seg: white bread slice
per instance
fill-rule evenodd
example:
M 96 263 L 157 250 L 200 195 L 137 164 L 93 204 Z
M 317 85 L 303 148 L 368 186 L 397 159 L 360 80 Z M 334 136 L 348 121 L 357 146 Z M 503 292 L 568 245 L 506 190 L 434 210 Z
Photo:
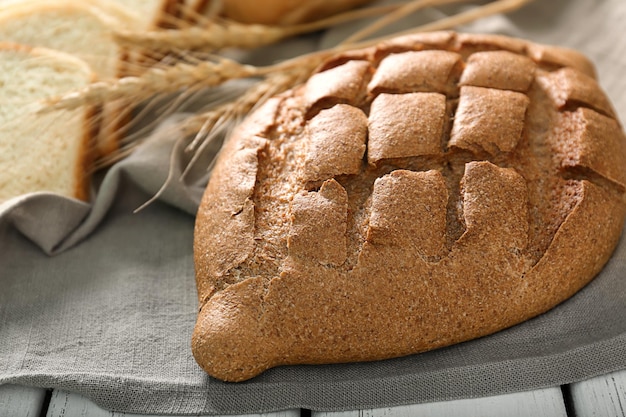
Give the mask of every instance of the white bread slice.
M 100 13 L 88 2 L 65 0 L 58 0 L 53 2 L 40 0 L 23 0 L 3 7 L 0 13 L 0 40 L 35 46 L 39 46 L 57 50 L 75 55 L 89 64 L 97 74 L 99 79 L 104 80 L 118 77 L 119 72 L 120 49 L 113 39 L 112 29 L 123 24 L 123 20 L 108 13 Z
M 91 115 L 89 109 L 83 109 L 37 114 L 41 100 L 83 87 L 94 80 L 94 74 L 85 62 L 73 56 L 52 50 L 9 43 L 0 43 L 0 131 L 0 202 L 29 192 L 46 191 L 83 200 L 88 199 L 89 169 L 93 147 L 88 122 Z
M 168 20 L 167 13 L 176 13 L 177 7 L 181 0 L 80 0 L 74 2 L 95 8 L 112 16 L 126 20 L 130 23 L 134 21 L 133 30 L 139 30 L 148 29 L 160 26 L 164 21 Z M 54 2 L 37 0 L 0 0 L 0 9 L 8 7 L 12 7 L 17 4 L 40 3 L 64 3 L 56 0 Z
M 34 46 L 54 49 L 75 55 L 89 64 L 97 75 L 99 80 L 112 80 L 131 74 L 131 67 L 139 62 L 133 52 L 123 49 L 115 42 L 114 31 L 120 29 L 145 30 L 165 19 L 166 9 L 179 0 L 119 0 L 119 2 L 107 0 L 0 0 L 5 3 L 0 3 L 0 41 L 9 41 Z M 121 139 L 129 122 L 129 105 L 123 100 L 104 105 L 99 115 L 97 148 L 99 157 L 104 158 L 116 152 L 119 148 Z
M 39 0 L 23 0 L 2 8 L 0 15 L 0 41 L 8 41 L 32 46 L 49 48 L 72 54 L 86 62 L 97 75 L 99 80 L 115 79 L 120 75 L 122 50 L 113 39 L 114 28 L 133 21 L 131 17 L 120 12 L 113 15 L 113 8 L 109 6 L 106 13 L 95 7 L 93 2 L 62 0 L 52 2 Z M 120 114 L 121 104 L 112 103 L 103 107 L 98 125 L 100 129 L 98 134 L 97 147 L 99 155 L 103 156 L 115 151 L 118 147 L 119 135 L 115 133 L 120 125 L 117 120 Z

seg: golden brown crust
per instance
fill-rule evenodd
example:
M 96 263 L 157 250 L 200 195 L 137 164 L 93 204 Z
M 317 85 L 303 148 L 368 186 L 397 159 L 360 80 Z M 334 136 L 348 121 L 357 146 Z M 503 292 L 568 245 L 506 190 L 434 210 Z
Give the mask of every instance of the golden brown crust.
M 570 67 L 564 67 L 539 78 L 547 92 L 551 97 L 558 109 L 564 110 L 568 108 L 575 108 L 582 105 L 592 108 L 598 112 L 606 115 L 612 118 L 617 118 L 611 103 L 602 91 L 595 79 Z
M 617 193 L 613 190 L 607 190 L 586 180 L 581 180 L 581 194 L 579 201 L 559 228 L 550 246 L 542 258 L 525 276 L 524 286 L 519 286 L 518 291 L 524 294 L 528 309 L 525 313 L 528 318 L 540 313 L 570 297 L 594 277 L 602 268 L 609 258 L 620 237 L 625 213 L 623 195 Z M 580 255 L 581 245 L 593 246 L 593 250 Z
M 229 381 L 245 380 L 273 366 L 373 360 L 411 354 L 487 335 L 544 312 L 571 296 L 593 278 L 607 261 L 621 234 L 626 208 L 624 203 L 626 140 L 609 102 L 595 80 L 588 60 L 576 53 L 494 35 L 457 35 L 447 32 L 389 40 L 377 48 L 336 57 L 305 85 L 283 95 L 254 114 L 230 139 L 217 165 L 202 202 L 196 225 L 195 250 L 198 288 L 201 305 L 192 345 L 197 362 L 212 376 Z M 341 68 L 362 77 L 353 81 L 341 76 Z
M 366 148 L 367 126 L 367 118 L 362 111 L 350 105 L 339 104 L 327 109 L 323 110 L 309 121 L 307 130 L 308 136 L 307 150 L 304 160 L 304 175 L 307 181 L 316 181 L 325 180 L 336 176 L 359 173 Z
M 287 244 L 289 249 L 290 256 L 312 262 L 317 262 L 321 265 L 330 265 L 339 266 L 343 264 L 347 258 L 346 223 L 348 207 L 347 202 L 347 193 L 340 184 L 333 179 L 324 182 L 319 192 L 304 192 L 294 196 L 291 205 L 292 220 Z
M 307 107 L 314 109 L 321 105 L 327 106 L 338 103 L 351 103 L 358 102 L 363 94 L 363 85 L 369 79 L 369 75 L 373 70 L 369 62 L 361 60 L 351 60 L 346 63 L 331 69 L 314 74 L 307 82 L 307 87 L 304 94 Z
M 247 0 L 223 0 L 221 3 L 221 10 L 224 16 L 231 19 L 245 23 L 256 23 L 270 25 L 291 25 L 319 19 L 369 3 L 372 0 L 311 0 L 304 2 L 297 0 L 267 0 L 262 2 Z M 206 7 L 207 2 L 204 2 Z
M 77 163 L 75 174 L 77 180 L 74 194 L 76 198 L 84 201 L 88 201 L 90 197 L 91 177 L 96 157 L 96 135 L 97 129 L 94 121 L 97 117 L 97 110 L 93 107 L 87 109 L 84 124 L 84 137 L 81 146 L 82 150 L 81 152 L 85 157 Z M 95 81 L 95 74 L 93 79 Z
M 378 69 L 368 87 L 369 92 L 374 95 L 385 92 L 390 93 L 433 92 L 453 94 L 457 90 L 456 81 L 462 69 L 461 56 L 454 52 L 435 50 L 426 50 L 422 51 L 410 51 L 388 55 L 380 63 Z
M 481 148 L 493 156 L 501 152 L 509 152 L 515 149 L 522 136 L 529 99 L 526 95 L 517 92 L 492 88 L 465 86 L 461 88 L 458 108 L 456 113 L 449 146 L 469 150 L 475 150 Z
M 589 59 L 577 51 L 570 49 L 556 46 L 535 44 L 528 42 L 526 46 L 526 51 L 529 57 L 538 63 L 546 67 L 557 68 L 570 67 L 594 79 L 597 77 L 595 68 Z
M 485 52 L 478 52 L 470 55 L 467 61 L 467 66 L 464 70 L 459 84 L 463 86 L 471 86 L 511 90 L 524 93 L 529 89 L 535 74 L 535 65 L 533 61 L 526 56 L 505 51 L 487 51 Z
M 383 159 L 432 155 L 443 155 L 441 140 L 445 126 L 446 110 L 446 99 L 444 95 L 437 93 L 408 93 L 406 94 L 380 94 L 371 103 L 368 131 L 368 140 L 367 157 L 370 164 L 374 164 Z M 421 140 L 415 140 L 418 136 Z
M 445 250 L 446 234 L 446 218 L 445 213 L 448 196 L 445 180 L 439 171 L 433 170 L 422 172 L 417 172 L 406 170 L 396 170 L 375 180 L 372 193 L 371 208 L 367 232 L 365 238 L 367 243 L 401 248 L 405 245 L 413 254 L 426 258 L 437 258 L 443 256 Z M 400 212 L 403 217 L 397 217 Z

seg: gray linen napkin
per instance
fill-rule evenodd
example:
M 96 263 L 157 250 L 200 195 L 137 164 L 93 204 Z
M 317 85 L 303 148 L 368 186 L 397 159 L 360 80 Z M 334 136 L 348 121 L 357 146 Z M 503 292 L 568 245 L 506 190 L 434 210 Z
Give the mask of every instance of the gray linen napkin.
M 87 396 L 106 409 L 134 413 L 176 414 L 251 413 L 298 407 L 325 410 L 358 409 L 490 395 L 558 385 L 626 368 L 626 241 L 622 241 L 604 271 L 586 288 L 547 314 L 491 336 L 423 354 L 372 363 L 319 366 L 296 366 L 273 369 L 248 382 L 236 384 L 221 383 L 206 376 L 191 357 L 189 344 L 197 310 L 192 254 L 193 216 L 209 173 L 200 168 L 182 182 L 179 173 L 189 157 L 182 151 L 186 142 L 173 127 L 178 115 L 159 128 L 136 152 L 110 169 L 98 182 L 92 205 L 44 194 L 30 195 L 0 205 L 0 382 L 70 390 Z M 580 49 L 596 62 L 601 80 L 622 120 L 626 120 L 626 39 L 621 32 L 626 16 L 626 3 L 621 0 L 555 0 L 548 2 L 539 1 L 509 16 L 496 16 L 462 28 L 467 31 L 498 32 Z M 292 53 L 335 44 L 355 26 L 332 29 L 318 38 L 308 37 L 290 42 Z M 167 177 L 171 161 L 174 179 L 158 200 L 137 213 L 132 212 L 156 193 Z M 284 56 L 285 47 L 252 54 L 246 58 L 257 63 Z M 397 28 L 429 19 L 442 12 L 430 10 L 417 17 L 398 23 Z

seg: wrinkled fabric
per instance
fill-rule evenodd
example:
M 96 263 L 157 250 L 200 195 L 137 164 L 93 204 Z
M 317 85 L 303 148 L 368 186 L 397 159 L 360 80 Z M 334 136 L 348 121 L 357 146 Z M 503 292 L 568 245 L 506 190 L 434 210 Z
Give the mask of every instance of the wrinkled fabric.
M 160 125 L 130 156 L 97 176 L 90 204 L 43 193 L 24 196 L 0 205 L 0 382 L 79 392 L 109 410 L 131 413 L 177 414 L 232 414 L 255 413 L 300 407 L 318 410 L 360 409 L 501 394 L 569 383 L 626 368 L 626 242 L 622 241 L 601 274 L 574 297 L 543 315 L 497 334 L 427 353 L 379 362 L 320 366 L 295 366 L 275 368 L 249 381 L 232 385 L 209 378 L 191 357 L 190 340 L 197 313 L 197 302 L 192 251 L 194 214 L 210 173 L 206 168 L 217 149 L 208 149 L 193 172 L 181 179 L 181 174 L 190 157 L 184 150 L 190 139 L 182 136 L 175 123 L 186 116 L 179 113 Z M 600 79 L 622 121 L 626 120 L 626 37 L 622 34 L 626 13 L 624 0 L 555 0 L 536 2 L 507 16 L 495 16 L 461 27 L 463 31 L 500 33 L 578 49 L 595 61 Z M 294 54 L 332 46 L 363 24 L 353 23 L 241 56 L 248 62 L 263 64 Z M 395 24 L 394 31 L 425 22 L 449 13 L 450 9 L 429 10 Z M 157 194 L 158 198 L 141 210 L 135 211 Z

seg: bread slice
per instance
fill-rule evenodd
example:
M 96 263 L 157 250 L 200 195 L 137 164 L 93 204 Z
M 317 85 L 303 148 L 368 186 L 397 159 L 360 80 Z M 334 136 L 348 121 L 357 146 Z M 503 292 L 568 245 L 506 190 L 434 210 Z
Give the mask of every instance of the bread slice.
M 134 62 L 129 62 L 132 52 L 122 48 L 114 39 L 114 31 L 120 29 L 147 30 L 165 19 L 164 15 L 172 0 L 163 0 L 124 2 L 116 2 L 96 0 L 58 0 L 53 2 L 45 0 L 14 0 L 0 10 L 0 41 L 10 41 L 28 45 L 45 47 L 73 54 L 87 62 L 102 81 L 116 79 L 135 72 L 130 69 Z M 114 103 L 105 104 L 100 115 L 97 147 L 100 158 L 118 151 L 120 140 L 129 121 L 128 104 L 122 100 Z
M 433 33 L 397 38 L 365 50 L 349 52 L 330 60 L 302 86 L 270 100 L 240 126 L 226 144 L 215 167 L 198 212 L 195 227 L 194 252 L 200 309 L 191 344 L 198 364 L 212 376 L 229 381 L 242 381 L 278 365 L 368 361 L 413 354 L 491 334 L 549 310 L 581 289 L 602 269 L 620 237 L 625 216 L 626 138 L 609 101 L 593 77 L 593 65 L 579 53 L 502 36 Z
M 175 13 L 180 0 L 82 0 L 70 2 L 93 8 L 99 12 L 103 12 L 126 21 L 129 24 L 133 23 L 132 30 L 144 30 L 159 27 L 168 20 L 168 14 Z M 52 2 L 37 0 L 0 0 L 0 7 L 5 8 L 9 8 L 18 5 L 38 4 L 45 3 L 49 4 Z M 64 3 L 62 1 L 54 3 Z
M 89 167 L 92 161 L 91 153 L 93 148 L 89 123 L 91 112 L 87 109 L 37 114 L 42 99 L 81 88 L 94 81 L 94 75 L 89 65 L 73 56 L 56 51 L 8 43 L 0 43 L 0 137 L 0 202 L 22 194 L 40 191 L 46 191 L 83 200 L 88 199 Z
M 31 0 L 17 3 L 3 9 L 0 13 L 0 41 L 9 41 L 32 46 L 49 48 L 72 54 L 86 62 L 97 75 L 99 80 L 109 80 L 118 78 L 122 69 L 122 50 L 115 42 L 112 35 L 113 29 L 133 20 L 119 13 L 116 17 L 109 13 L 104 13 L 99 9 L 94 8 L 91 2 L 83 2 L 64 0 L 52 2 Z M 101 130 L 98 134 L 97 146 L 99 155 L 106 155 L 116 150 L 119 137 L 115 132 L 119 126 L 117 120 L 120 114 L 120 104 L 110 104 L 102 109 L 99 126 Z
M 67 0 L 61 0 L 52 2 L 31 0 L 13 4 L 9 7 L 4 7 L 0 13 L 0 40 L 53 49 L 72 54 L 88 63 L 97 74 L 99 79 L 106 80 L 115 78 L 119 75 L 120 59 L 120 49 L 114 41 L 112 34 L 113 28 L 121 26 L 123 21 L 109 14 L 100 13 L 88 2 L 82 2 Z

